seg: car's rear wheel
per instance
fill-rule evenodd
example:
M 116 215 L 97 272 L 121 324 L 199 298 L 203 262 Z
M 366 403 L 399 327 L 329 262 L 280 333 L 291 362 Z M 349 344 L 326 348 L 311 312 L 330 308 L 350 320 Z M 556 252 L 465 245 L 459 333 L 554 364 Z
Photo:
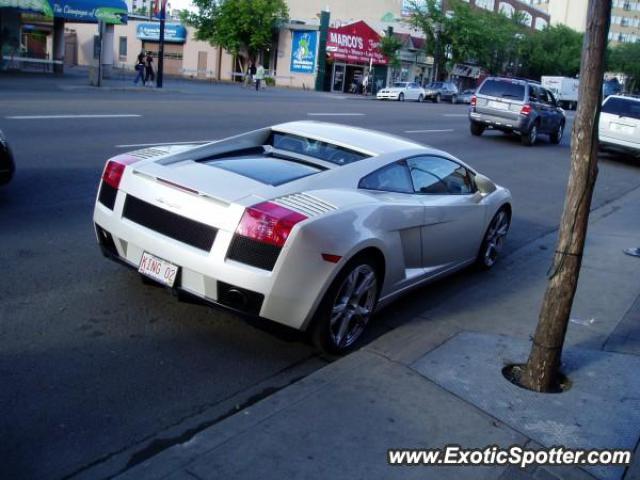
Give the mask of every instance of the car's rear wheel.
M 319 306 L 313 321 L 310 332 L 313 343 L 324 352 L 335 354 L 344 354 L 356 348 L 359 341 L 368 324 L 377 301 L 379 290 L 378 271 L 374 262 L 365 257 L 356 257 L 343 268 L 331 284 Z
M 527 146 L 531 146 L 535 144 L 537 140 L 538 132 L 538 124 L 534 123 L 528 132 L 523 133 L 521 136 L 521 141 L 523 145 Z
M 472 135 L 477 136 L 481 136 L 485 129 L 485 126 L 477 122 L 472 121 L 470 124 L 470 131 Z
M 452 95 L 451 99 L 451 103 L 454 104 L 458 103 L 457 102 L 457 97 L 456 95 Z
M 510 216 L 506 207 L 502 207 L 494 216 L 486 232 L 477 258 L 476 263 L 480 268 L 487 270 L 494 266 L 503 247 L 505 239 L 510 227 Z
M 402 93 L 401 92 L 398 96 L 398 101 L 402 101 L 400 102 L 404 101 L 404 94 Z
M 418 102 L 422 103 L 424 101 L 424 97 L 421 93 L 418 98 Z
M 559 144 L 561 141 L 563 135 L 564 129 L 564 124 L 561 122 L 558 127 L 555 131 L 549 134 L 549 136 L 551 143 L 555 144 Z

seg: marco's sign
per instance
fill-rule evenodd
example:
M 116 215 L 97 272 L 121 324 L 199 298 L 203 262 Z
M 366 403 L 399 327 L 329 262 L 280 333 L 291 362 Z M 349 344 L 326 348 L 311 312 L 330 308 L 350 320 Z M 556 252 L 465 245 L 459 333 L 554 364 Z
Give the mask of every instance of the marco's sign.
M 386 57 L 379 51 L 380 40 L 380 36 L 362 20 L 339 28 L 330 28 L 328 33 L 327 44 L 327 54 L 332 59 L 349 63 L 368 64 L 371 60 L 374 65 L 385 65 L 388 63 Z

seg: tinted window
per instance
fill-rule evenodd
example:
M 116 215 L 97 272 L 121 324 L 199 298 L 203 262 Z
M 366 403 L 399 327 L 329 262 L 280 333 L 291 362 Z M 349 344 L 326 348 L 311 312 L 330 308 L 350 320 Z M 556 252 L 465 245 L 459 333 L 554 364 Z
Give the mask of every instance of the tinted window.
M 523 84 L 514 82 L 509 80 L 487 80 L 483 84 L 478 93 L 489 96 L 509 98 L 523 100 L 525 91 Z
M 407 160 L 407 164 L 409 168 L 415 192 L 425 194 L 469 194 L 475 192 L 475 187 L 470 174 L 466 168 L 452 161 L 439 157 L 424 156 L 412 158 Z
M 280 185 L 322 171 L 320 168 L 314 167 L 306 164 L 302 164 L 288 160 L 270 157 L 250 156 L 246 156 L 210 161 L 209 165 L 238 174 L 269 185 Z
M 269 144 L 275 148 L 305 155 L 330 162 L 339 165 L 344 165 L 367 158 L 367 155 L 335 145 L 320 141 L 288 134 L 274 132 L 271 137 Z
M 370 174 L 362 179 L 359 184 L 359 188 L 374 190 L 394 192 L 405 193 L 414 193 L 410 176 L 405 161 L 392 164 L 382 168 Z
M 394 82 L 394 87 L 397 88 L 405 88 L 407 87 L 407 83 L 405 82 L 396 82 L 395 84 Z
M 609 97 L 605 102 L 602 108 L 602 112 L 622 116 L 638 119 L 640 119 L 640 101 L 636 101 L 622 98 Z

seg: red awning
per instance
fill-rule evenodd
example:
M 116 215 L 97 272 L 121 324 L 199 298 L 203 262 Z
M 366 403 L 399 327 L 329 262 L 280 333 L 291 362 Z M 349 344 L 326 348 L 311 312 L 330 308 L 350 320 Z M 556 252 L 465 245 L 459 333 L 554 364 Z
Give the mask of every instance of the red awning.
M 350 63 L 361 63 L 368 64 L 371 60 L 374 65 L 386 65 L 388 62 L 386 57 L 379 51 L 380 37 L 372 28 L 363 21 L 359 21 L 339 28 L 330 28 L 328 32 L 327 45 L 327 53 L 329 58 Z

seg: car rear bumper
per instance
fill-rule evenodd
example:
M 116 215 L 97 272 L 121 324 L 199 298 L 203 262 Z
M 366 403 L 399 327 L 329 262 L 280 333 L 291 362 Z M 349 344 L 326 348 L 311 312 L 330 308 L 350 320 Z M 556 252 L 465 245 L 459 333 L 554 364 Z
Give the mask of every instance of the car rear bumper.
M 256 267 L 227 258 L 235 233 L 218 230 L 209 251 L 197 248 L 157 232 L 123 217 L 125 192 L 118 191 L 113 211 L 97 200 L 94 211 L 94 223 L 99 244 L 104 254 L 110 258 L 137 270 L 144 252 L 168 261 L 180 268 L 173 290 L 185 292 L 212 304 L 218 304 L 249 315 L 262 317 L 298 329 L 304 329 L 315 310 L 319 297 L 332 277 L 334 265 L 323 261 L 320 254 L 313 255 L 302 241 L 296 242 L 296 234 L 292 234 L 279 254 L 271 271 Z
M 640 143 L 632 142 L 608 136 L 606 133 L 599 133 L 599 140 L 600 146 L 603 150 L 607 150 L 614 151 L 624 153 L 630 153 L 636 155 L 640 155 Z
M 502 130 L 507 130 L 519 132 L 525 132 L 529 130 L 531 122 L 531 118 L 520 115 L 518 119 L 512 119 L 489 114 L 471 111 L 469 114 L 469 119 L 474 122 L 480 123 L 487 126 Z

